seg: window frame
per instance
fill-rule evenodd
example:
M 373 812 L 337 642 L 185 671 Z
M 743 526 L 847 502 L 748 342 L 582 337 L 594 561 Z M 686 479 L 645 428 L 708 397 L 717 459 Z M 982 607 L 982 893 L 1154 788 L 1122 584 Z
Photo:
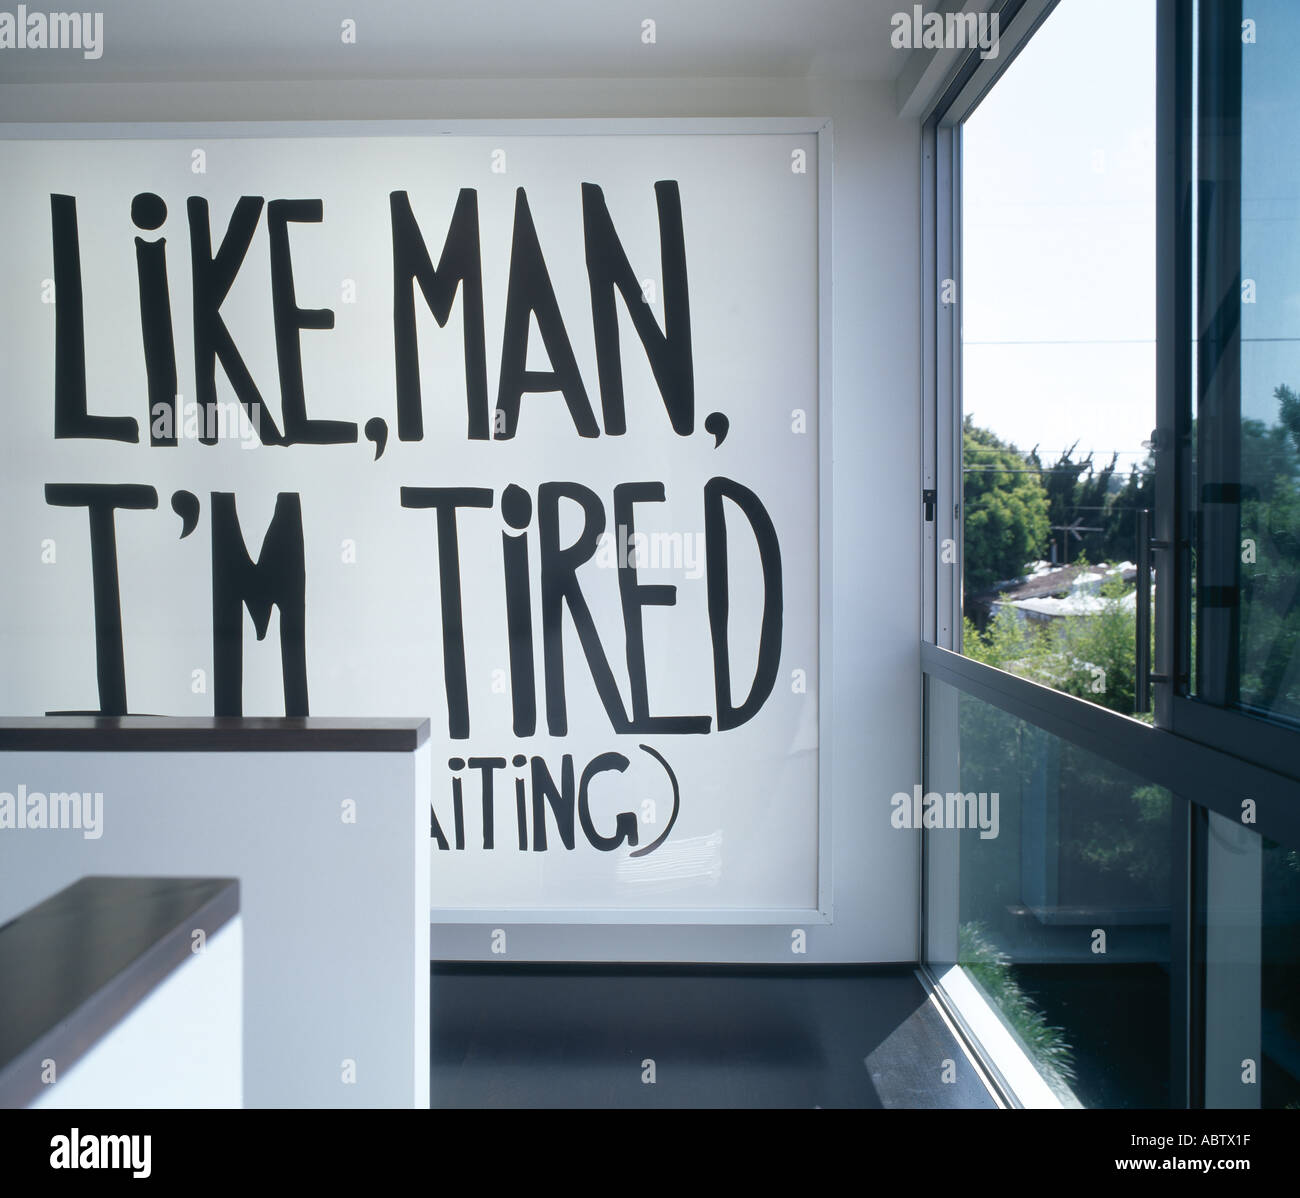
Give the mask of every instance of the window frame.
M 1190 98 L 1193 6 L 1192 0 L 1157 0 L 1157 346 L 1155 447 L 1157 506 L 1153 514 L 1153 556 L 1157 580 L 1154 621 L 1157 632 L 1152 684 L 1156 728 L 1168 734 L 1155 739 L 1151 769 L 1170 776 L 1182 773 L 1176 759 L 1184 742 L 1217 752 L 1226 768 L 1275 775 L 1277 796 L 1258 796 L 1261 820 L 1291 828 L 1298 814 L 1280 809 L 1278 796 L 1292 796 L 1300 779 L 1300 732 L 1187 694 L 1190 635 L 1191 366 L 1193 265 L 1190 259 L 1192 163 Z M 1002 54 L 986 61 L 970 51 L 922 123 L 923 417 L 921 524 L 923 540 L 923 643 L 961 653 L 961 227 L 961 126 L 1052 10 L 1058 0 L 1015 0 L 1002 6 Z M 1061 696 L 1075 706 L 1075 720 L 1103 737 L 1115 714 L 1073 696 Z M 1005 692 L 1019 694 L 1030 707 L 1044 687 L 1004 673 Z M 1211 810 L 1222 807 L 1209 784 L 1184 797 Z M 955 281 L 956 301 L 945 306 L 941 298 L 944 281 Z M 956 550 L 956 563 L 943 562 L 945 540 Z M 1170 646 L 1177 646 L 1178 667 L 1172 669 Z
M 1156 428 L 1152 431 L 1156 469 L 1152 548 L 1157 584 L 1154 611 L 1156 650 L 1152 663 L 1153 726 L 961 656 L 961 424 L 961 126 L 1056 5 L 1057 0 L 1012 0 L 989 8 L 1000 15 L 1002 54 L 988 61 L 969 51 L 952 70 L 948 84 L 922 118 L 922 533 L 923 537 L 922 722 L 919 778 L 927 779 L 930 742 L 929 678 L 948 683 L 1164 786 L 1175 795 L 1171 868 L 1175 909 L 1171 932 L 1171 1101 L 1189 1108 L 1205 1105 L 1205 898 L 1209 811 L 1239 821 L 1247 799 L 1257 805 L 1251 831 L 1285 844 L 1300 845 L 1300 732 L 1190 697 L 1192 480 L 1193 292 L 1198 264 L 1193 261 L 1194 175 L 1202 160 L 1193 157 L 1196 0 L 1156 0 Z M 962 1011 L 934 972 L 928 942 L 936 905 L 946 902 L 952 890 L 950 855 L 921 835 L 920 968 L 962 1028 Z M 955 303 L 942 303 L 944 280 L 955 281 Z
M 1211 389 L 1226 408 L 1212 421 L 1197 421 L 1197 459 L 1204 461 L 1213 436 L 1224 422 L 1240 424 L 1241 352 L 1240 328 L 1241 218 L 1240 158 L 1243 122 L 1239 43 L 1225 35 L 1241 28 L 1242 0 L 1218 0 L 1212 5 L 1185 0 L 1174 7 L 1180 63 L 1173 85 L 1180 95 L 1177 136 L 1171 138 L 1171 189 L 1160 211 L 1177 212 L 1164 226 L 1177 226 L 1178 243 L 1165 251 L 1171 259 L 1161 283 L 1168 286 L 1178 310 L 1167 313 L 1167 387 L 1161 391 L 1159 429 L 1171 443 L 1167 473 L 1170 495 L 1161 497 L 1173 520 L 1156 536 L 1181 548 L 1174 563 L 1177 604 L 1164 643 L 1178 648 L 1178 684 L 1157 686 L 1156 701 L 1164 700 L 1163 723 L 1183 737 L 1262 764 L 1282 776 L 1300 779 L 1300 729 L 1231 703 L 1230 693 L 1191 693 L 1191 595 L 1200 582 L 1191 569 L 1190 534 L 1199 510 L 1193 490 L 1193 401 L 1199 409 Z M 1207 612 L 1203 604 L 1197 608 L 1197 655 L 1200 661 L 1235 662 L 1238 654 L 1240 603 L 1225 612 Z M 1193 228 L 1192 200 L 1218 181 L 1228 155 L 1236 156 L 1235 191 L 1213 207 L 1212 226 L 1205 210 L 1195 212 L 1200 227 Z M 1193 119 L 1193 87 L 1198 112 L 1213 108 L 1218 117 L 1211 125 Z M 1195 80 L 1193 76 L 1192 22 L 1199 24 Z M 1195 345 L 1197 371 L 1193 383 L 1190 354 L 1175 347 Z M 1219 364 L 1223 356 L 1230 360 L 1225 386 Z M 1220 345 L 1215 337 L 1226 328 L 1231 332 Z M 1190 258 L 1195 240 L 1197 261 Z M 1227 617 L 1210 621 L 1211 613 Z

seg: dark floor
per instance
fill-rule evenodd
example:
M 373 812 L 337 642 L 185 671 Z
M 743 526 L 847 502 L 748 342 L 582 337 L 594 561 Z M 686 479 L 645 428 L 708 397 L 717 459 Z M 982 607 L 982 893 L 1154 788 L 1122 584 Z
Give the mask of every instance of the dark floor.
M 718 967 L 666 967 L 502 966 L 433 965 L 431 1103 L 434 1108 L 481 1107 L 787 1107 L 992 1107 L 995 1103 L 908 966 L 843 972 L 766 972 Z

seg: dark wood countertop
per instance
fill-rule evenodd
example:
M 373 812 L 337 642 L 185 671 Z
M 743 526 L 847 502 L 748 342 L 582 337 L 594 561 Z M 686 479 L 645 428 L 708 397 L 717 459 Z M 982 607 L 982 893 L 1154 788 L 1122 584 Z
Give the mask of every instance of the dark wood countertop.
M 91 715 L 67 715 L 61 716 L 0 718 L 0 751 L 141 751 L 194 752 L 302 751 L 403 752 L 415 750 L 429 738 L 430 727 L 428 719 L 266 718 L 205 718 L 150 716 L 104 717 Z

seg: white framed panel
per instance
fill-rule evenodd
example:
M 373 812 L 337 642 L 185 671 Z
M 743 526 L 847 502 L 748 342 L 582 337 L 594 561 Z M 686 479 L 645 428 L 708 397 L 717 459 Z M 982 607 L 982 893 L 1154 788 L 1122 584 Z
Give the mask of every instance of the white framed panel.
M 737 787 L 737 796 L 720 796 L 724 836 L 730 830 L 733 844 L 739 835 L 740 846 L 750 850 L 750 863 L 743 856 L 733 856 L 729 876 L 740 880 L 720 903 L 700 879 L 692 885 L 673 885 L 682 881 L 678 874 L 710 867 L 708 838 L 717 830 L 703 824 L 693 830 L 683 823 L 678 843 L 698 841 L 694 858 L 690 852 L 671 859 L 662 879 L 651 879 L 663 883 L 655 893 L 629 901 L 613 870 L 613 882 L 598 871 L 577 879 L 510 878 L 504 872 L 464 900 L 482 874 L 481 865 L 444 877 L 439 891 L 439 866 L 451 858 L 434 854 L 434 922 L 499 923 L 507 919 L 515 923 L 664 924 L 698 925 L 704 929 L 732 925 L 762 926 L 821 923 L 831 919 L 829 771 L 817 764 L 826 757 L 831 687 L 830 508 L 831 498 L 830 378 L 832 355 L 830 342 L 831 156 L 829 126 L 823 119 L 491 122 L 490 130 L 480 122 L 331 122 L 328 125 L 303 124 L 205 125 L 196 128 L 150 125 L 76 126 L 56 125 L 6 126 L 2 137 L 16 145 L 24 141 L 41 143 L 75 142 L 79 157 L 65 171 L 70 192 L 95 180 L 97 147 L 109 149 L 110 174 L 121 171 L 133 145 L 144 140 L 184 148 L 184 168 L 191 178 L 176 173 L 168 194 L 170 224 L 161 230 L 172 241 L 172 271 L 173 326 L 176 335 L 179 385 L 187 373 L 188 346 L 184 344 L 187 299 L 183 205 L 170 197 L 195 194 L 194 149 L 222 148 L 225 143 L 252 140 L 258 144 L 278 143 L 283 138 L 303 146 L 339 144 L 335 139 L 356 140 L 367 145 L 396 143 L 388 139 L 438 138 L 437 146 L 446 146 L 451 140 L 490 163 L 492 150 L 503 149 L 506 156 L 503 190 L 513 191 L 515 185 L 545 189 L 537 180 L 556 170 L 566 148 L 572 147 L 576 162 L 603 163 L 601 151 L 622 152 L 618 147 L 633 146 L 638 153 L 628 153 L 629 162 L 644 156 L 645 147 L 653 144 L 689 143 L 689 149 L 704 164 L 696 163 L 711 179 L 712 202 L 726 206 L 728 193 L 719 187 L 715 145 L 740 145 L 781 149 L 782 183 L 815 188 L 803 233 L 786 240 L 797 243 L 800 236 L 811 236 L 801 287 L 812 280 L 806 303 L 786 303 L 785 316 L 812 318 L 806 351 L 799 351 L 792 336 L 787 343 L 785 367 L 794 379 L 802 378 L 812 402 L 806 408 L 811 470 L 792 467 L 787 481 L 811 482 L 811 534 L 782 539 L 783 563 L 787 566 L 787 629 L 795 628 L 789 600 L 792 586 L 803 588 L 803 610 L 798 623 L 803 639 L 790 651 L 789 641 L 785 645 L 773 696 L 782 691 L 800 695 L 797 715 L 788 709 L 776 723 L 765 726 L 755 719 L 749 750 L 761 763 L 754 767 L 748 783 Z M 241 445 L 181 446 L 174 448 L 65 441 L 56 445 L 59 460 L 71 476 L 101 482 L 132 477 L 127 466 L 159 456 L 196 451 L 220 462 L 220 470 L 192 457 L 190 460 L 206 485 L 185 488 L 202 497 L 222 488 L 223 471 L 241 481 L 234 489 L 240 499 L 240 524 L 243 526 L 250 555 L 255 556 L 262 533 L 271 519 L 277 491 L 311 486 L 313 471 L 319 471 L 327 455 L 346 452 L 352 456 L 346 469 L 332 468 L 317 484 L 323 494 L 337 490 L 338 514 L 346 510 L 347 472 L 355 468 L 357 478 L 383 479 L 389 490 L 397 491 L 400 485 L 428 485 L 426 479 L 404 477 L 403 463 L 418 463 L 409 451 L 420 448 L 418 443 L 400 443 L 391 410 L 386 411 L 389 437 L 382 459 L 370 463 L 373 450 L 360 435 L 354 445 L 259 447 L 254 453 L 244 453 Z M 133 545 L 131 526 L 135 513 L 120 513 L 116 526 L 125 635 L 125 662 L 132 710 L 165 711 L 174 714 L 205 714 L 211 711 L 212 697 L 177 685 L 177 679 L 150 681 L 162 669 L 192 664 L 181 659 L 194 658 L 193 669 L 180 672 L 187 684 L 194 670 L 208 665 L 198 650 L 203 637 L 201 617 L 197 622 L 201 634 L 193 640 L 194 651 L 176 653 L 176 637 L 184 633 L 182 612 L 202 616 L 211 600 L 201 568 L 204 547 L 198 537 L 187 537 L 181 547 L 186 556 L 184 565 L 163 567 L 156 547 L 163 539 L 152 534 Z M 347 650 L 340 646 L 339 661 L 320 681 L 314 663 L 309 633 L 308 682 L 312 693 L 312 714 L 363 715 L 389 713 L 397 706 L 404 711 L 434 711 L 434 810 L 449 841 L 454 835 L 446 794 L 447 776 L 439 757 L 470 755 L 474 750 L 438 736 L 440 722 L 446 732 L 445 708 L 440 708 L 441 696 L 421 704 L 420 693 L 413 689 L 408 694 L 401 681 L 412 657 L 424 654 L 424 676 L 438 682 L 443 674 L 437 637 L 437 555 L 432 553 L 433 513 L 404 511 L 392 503 L 391 524 L 402 523 L 401 535 L 388 542 L 393 550 L 390 561 L 400 559 L 401 543 L 422 545 L 427 557 L 419 569 L 422 571 L 421 596 L 407 597 L 407 607 L 400 607 L 394 623 L 409 617 L 407 628 L 415 627 L 422 603 L 425 619 L 404 654 L 401 640 L 394 639 L 388 648 L 387 683 L 368 694 L 356 686 Z M 135 413 L 138 417 L 144 406 L 140 400 L 142 368 L 135 362 L 134 383 L 127 383 L 128 371 L 100 374 L 92 364 L 97 349 L 111 348 L 116 337 L 126 344 L 131 338 L 132 303 L 135 301 L 129 286 L 121 294 L 112 319 L 95 332 L 90 326 L 90 261 L 100 243 L 99 235 L 90 236 L 90 211 L 78 212 L 86 277 L 88 408 L 93 413 Z M 76 636 L 62 636 L 52 669 L 48 661 L 41 672 L 41 695 L 19 696 L 15 691 L 10 699 L 17 714 L 94 704 L 94 655 L 88 660 L 84 649 L 94 641 L 86 639 L 86 612 L 72 607 L 43 609 L 52 626 L 61 613 L 69 624 L 82 620 Z M 277 618 L 273 615 L 267 644 L 259 646 L 250 621 L 244 616 L 244 692 L 246 713 L 277 714 L 281 702 L 280 662 L 274 650 Z M 388 297 L 376 308 L 365 309 L 359 301 L 355 313 L 347 311 L 345 301 L 331 302 L 325 292 L 345 279 L 333 279 L 328 273 L 330 263 L 318 261 L 320 254 L 309 252 L 301 257 L 294 250 L 295 287 L 302 305 L 329 303 L 336 313 L 336 332 L 341 332 L 345 316 L 355 316 L 374 334 L 377 310 L 381 329 Z M 581 218 L 576 218 L 576 198 L 568 215 L 569 252 L 546 257 L 568 326 L 571 314 L 576 316 L 575 327 L 582 327 Z M 138 612 L 145 609 L 137 601 L 146 591 L 129 579 L 132 553 L 136 567 L 156 562 L 173 580 L 179 574 L 185 579 L 178 596 L 171 596 L 162 605 L 166 612 L 161 619 L 151 614 L 143 625 L 137 625 L 137 637 L 130 636 L 130 622 L 133 605 Z M 332 403 L 332 394 L 320 391 L 321 383 L 330 381 L 329 369 L 312 379 L 307 349 L 333 334 L 309 329 L 301 334 L 310 418 L 354 421 L 360 426 L 370 410 L 357 414 L 346 405 Z M 657 267 L 659 246 L 652 199 L 648 208 L 649 220 L 629 220 L 624 211 L 615 211 L 615 188 L 605 187 L 618 232 L 631 258 Z M 725 271 L 690 264 L 692 321 L 696 328 L 696 345 L 707 331 L 727 328 L 726 312 L 709 315 L 709 305 L 698 297 L 711 278 L 725 279 Z M 500 259 L 494 269 L 486 261 L 490 206 L 482 204 L 485 186 L 480 186 L 480 226 L 484 245 L 485 310 L 499 322 L 502 295 L 509 288 L 508 264 Z M 444 346 L 460 343 L 456 312 L 444 330 L 438 330 L 423 308 L 419 292 L 415 301 L 422 322 L 420 337 L 421 362 L 438 355 Z M 122 211 L 114 218 L 123 236 L 120 244 L 104 253 L 120 267 L 131 265 L 131 241 L 134 235 L 148 237 L 124 218 L 135 183 L 117 186 L 111 178 L 106 185 L 116 190 Z M 772 746 L 780 746 L 780 757 L 794 773 L 777 779 L 775 790 L 799 793 L 799 809 L 792 818 L 779 801 L 754 804 L 753 797 L 772 782 Z M 572 459 L 573 473 L 556 477 L 575 477 L 601 483 L 606 493 L 619 476 L 616 466 L 607 467 L 593 456 L 580 453 L 595 446 L 578 445 Z M 347 590 L 348 583 L 338 583 L 347 600 L 321 600 L 339 630 L 364 613 L 365 583 Z M 148 514 L 158 527 L 167 525 L 171 539 L 179 529 L 176 517 L 165 511 L 174 488 L 166 471 L 151 482 L 156 466 L 139 471 L 141 481 L 156 487 L 159 509 Z M 709 411 L 705 392 L 717 393 L 726 379 L 716 366 L 711 377 L 707 363 L 697 348 L 697 440 L 708 442 L 699 427 Z M 54 540 L 79 554 L 84 568 L 87 546 L 85 545 L 85 513 L 62 510 L 57 513 L 64 518 Z M 5 633 L 14 655 L 7 670 L 11 677 L 35 676 L 30 655 L 39 647 L 15 643 L 23 636 L 21 626 L 6 618 Z M 445 197 L 419 216 L 430 254 L 436 257 L 447 228 L 448 204 Z M 248 191 L 242 177 L 227 179 L 216 188 L 226 199 L 219 218 L 216 194 L 212 196 L 212 235 L 216 243 L 235 199 Z M 292 155 L 274 154 L 274 177 L 284 183 L 317 177 L 318 163 L 292 160 Z M 624 372 L 630 375 L 631 366 L 646 374 L 644 356 L 619 302 Z M 272 342 L 267 339 L 261 346 L 262 368 L 258 376 L 266 380 L 261 388 L 270 410 L 279 410 Z M 505 769 L 497 776 L 498 827 L 504 835 L 513 835 L 513 820 L 504 819 L 514 797 L 508 792 L 515 773 Z M 580 347 L 582 338 L 570 328 L 580 373 L 587 380 L 592 407 L 601 414 L 596 386 L 597 368 Z M 663 411 L 646 378 L 640 380 L 640 395 L 651 395 L 654 405 L 639 404 L 628 382 L 628 419 L 631 427 L 637 407 L 665 424 Z M 777 480 L 775 496 L 767 502 L 776 519 L 792 519 L 801 502 L 795 492 L 787 493 Z M 699 754 L 695 778 L 719 777 L 728 767 L 729 754 Z M 570 727 L 594 727 L 597 708 L 589 694 L 584 708 L 571 699 Z M 388 189 L 353 165 L 346 182 L 363 190 L 370 188 L 387 200 Z M 534 201 L 534 192 L 528 192 L 540 240 L 547 248 L 554 243 L 555 223 L 544 231 L 543 216 L 547 209 Z M 523 170 L 526 164 L 517 165 L 519 155 L 511 151 L 533 146 L 541 147 L 532 175 L 510 177 L 512 170 Z M 767 472 L 777 460 L 775 435 L 769 435 L 767 447 L 752 451 L 747 459 L 752 465 L 766 463 Z M 713 231 L 712 241 L 726 240 L 718 234 L 728 223 L 711 214 L 695 226 L 696 239 L 708 242 L 699 231 Z M 498 497 L 507 477 L 487 479 L 475 463 L 465 485 L 490 486 Z M 292 226 L 295 241 L 301 235 L 310 244 L 313 235 L 329 228 L 331 203 L 325 202 L 325 218 L 317 229 L 310 224 Z M 499 550 L 492 546 L 496 558 L 485 552 L 482 568 L 465 571 L 465 558 L 460 561 L 467 579 L 500 570 Z M 354 279 L 360 297 L 379 289 L 383 295 L 383 271 Z M 268 328 L 272 315 L 266 296 L 247 296 L 246 311 L 259 313 Z M 696 620 L 695 642 L 681 655 L 684 660 L 698 659 L 708 640 L 699 636 L 708 620 Z M 644 766 L 636 787 L 640 793 L 663 781 L 644 758 L 637 764 Z M 489 386 L 494 382 L 500 363 L 492 360 L 499 329 L 488 328 L 487 345 Z M 666 684 L 672 697 L 673 671 L 662 662 L 648 661 L 648 669 L 662 672 L 652 677 L 661 688 Z M 283 454 L 285 464 L 277 467 L 273 478 L 258 478 L 261 461 L 268 455 Z M 491 703 L 493 671 L 501 667 L 490 665 L 479 680 L 484 684 L 484 694 L 471 696 L 472 702 Z M 558 763 L 569 744 L 556 743 L 539 751 L 551 763 L 558 782 Z M 572 747 L 578 771 L 604 744 Z M 385 368 L 391 369 L 381 356 L 373 369 L 377 388 L 392 389 Z M 465 620 L 472 621 L 481 610 L 476 610 L 477 596 L 468 585 L 465 590 Z M 361 375 L 348 373 L 348 363 L 334 362 L 334 377 L 360 385 Z M 791 168 L 791 150 L 803 150 L 807 157 L 806 178 Z M 37 515 L 20 503 L 18 527 L 24 536 L 30 532 L 30 520 Z M 209 157 L 205 153 L 203 191 L 212 183 L 215 164 L 220 155 Z M 780 222 L 781 214 L 769 210 L 753 218 L 757 221 L 750 232 L 766 227 L 763 222 Z M 582 658 L 573 647 L 566 647 L 566 664 L 571 672 L 582 668 Z M 795 692 L 789 682 L 793 669 L 803 669 L 807 691 Z M 709 453 L 693 450 L 701 462 L 692 463 L 701 477 L 707 477 Z M 734 449 L 745 433 L 742 422 L 733 420 L 729 434 Z M 31 296 L 10 300 L 16 314 L 30 325 L 31 317 L 21 311 Z M 759 294 L 754 310 L 772 306 L 774 291 Z M 48 445 L 49 402 L 38 403 Z M 626 687 L 616 641 L 609 655 Z M 555 396 L 537 402 L 551 405 L 546 411 L 552 416 L 563 407 Z M 754 592 L 753 575 L 741 577 L 741 595 Z M 457 178 L 453 170 L 448 195 L 455 196 L 454 187 L 479 181 Z M 520 427 L 531 418 L 529 397 L 522 401 Z M 600 817 L 606 824 L 617 814 L 616 807 L 606 804 Z M 308 562 L 308 578 L 313 576 L 313 565 L 324 568 L 327 553 L 322 549 L 318 562 Z M 370 547 L 381 546 L 389 528 L 378 528 Z M 317 455 L 317 461 L 294 466 L 292 457 Z M 267 184 L 265 197 L 293 195 Z M 659 175 L 645 170 L 643 180 L 646 192 Z M 331 530 L 341 543 L 345 520 L 337 521 Z M 740 680 L 732 689 L 744 694 L 745 668 L 738 669 Z M 546 356 L 536 363 L 530 359 L 528 369 L 545 370 Z M 68 685 L 72 697 L 55 697 L 54 690 Z M 742 244 L 745 230 L 732 231 L 734 245 Z M 798 245 L 785 247 L 791 261 L 797 260 Z M 488 298 L 491 279 L 495 278 L 496 300 Z M 565 272 L 576 268 L 577 281 L 562 278 Z M 728 526 L 738 540 L 744 524 Z M 782 410 L 788 437 L 791 411 Z M 696 614 L 702 614 L 706 605 L 696 596 Z M 491 529 L 490 540 L 497 540 L 500 520 Z M 721 459 L 728 446 L 718 445 L 714 457 Z M 48 385 L 37 369 L 32 382 Z M 259 246 L 255 240 L 250 248 L 250 265 Z M 655 615 L 655 608 L 645 608 L 647 622 Z M 140 355 L 138 344 L 122 350 Z M 322 607 L 308 596 L 309 610 Z M 249 485 L 248 500 L 243 500 L 243 482 Z M 503 220 L 495 219 L 498 242 Z M 744 757 L 744 748 L 735 749 L 736 761 Z M 733 355 L 723 352 L 717 361 L 725 362 Z M 98 456 L 107 446 L 113 451 L 108 457 Z M 247 343 L 248 331 L 241 334 L 240 346 Z M 66 663 L 57 659 L 60 652 L 69 654 Z M 770 330 L 755 340 L 771 340 Z M 811 663 L 811 669 L 793 664 L 795 661 Z M 771 369 L 771 356 L 764 356 L 767 371 Z M 647 456 L 654 460 L 660 453 L 653 449 Z M 575 194 L 578 185 L 577 175 L 571 180 Z M 541 681 L 538 682 L 539 712 L 541 707 Z M 683 197 L 684 218 L 690 209 Z M 755 484 L 755 493 L 764 498 L 764 492 Z M 752 808 L 764 808 L 757 819 Z M 148 626 L 148 634 L 138 632 L 138 627 Z M 499 699 L 508 710 L 509 697 Z M 673 840 L 664 841 L 664 849 L 674 845 Z M 541 675 L 540 649 L 536 668 Z M 78 599 L 84 609 L 87 594 Z M 738 215 L 730 224 L 743 224 Z M 689 746 L 689 737 L 676 739 Z M 161 192 L 162 183 L 150 184 Z M 508 204 L 495 214 L 507 213 Z M 454 370 L 456 363 L 441 363 Z M 41 384 L 30 389 L 42 393 Z M 328 553 L 337 554 L 332 542 Z M 18 272 L 25 279 L 31 271 Z M 500 624 L 500 612 L 492 613 Z M 733 563 L 734 572 L 744 567 Z M 237 322 L 232 308 L 232 326 Z

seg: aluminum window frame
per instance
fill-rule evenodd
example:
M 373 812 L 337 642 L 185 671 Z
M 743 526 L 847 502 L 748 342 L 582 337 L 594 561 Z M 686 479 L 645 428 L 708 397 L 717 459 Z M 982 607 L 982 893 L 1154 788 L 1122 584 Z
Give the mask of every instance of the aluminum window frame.
M 929 679 L 940 680 L 1164 787 L 1181 800 L 1173 806 L 1171 965 L 1171 1102 L 1189 1107 L 1203 1106 L 1205 1091 L 1205 847 L 1210 810 L 1238 822 L 1247 803 L 1255 805 L 1254 832 L 1285 844 L 1300 845 L 1300 732 L 1189 697 L 1191 617 L 1192 360 L 1195 269 L 1193 242 L 1194 201 L 1193 106 L 1195 0 L 1156 0 L 1156 332 L 1156 507 L 1153 527 L 1157 589 L 1155 606 L 1154 727 L 961 656 L 961 127 L 1058 1 L 1028 0 L 1000 6 L 1005 54 L 988 61 L 968 53 L 922 124 L 923 531 L 922 718 L 919 777 L 927 779 L 930 741 Z M 951 892 L 950 879 L 932 877 L 940 859 L 921 835 L 920 967 L 962 1027 L 969 1027 L 939 979 L 929 949 L 932 890 Z M 955 303 L 942 303 L 943 281 L 955 282 Z M 956 547 L 955 562 L 943 562 L 945 539 Z

